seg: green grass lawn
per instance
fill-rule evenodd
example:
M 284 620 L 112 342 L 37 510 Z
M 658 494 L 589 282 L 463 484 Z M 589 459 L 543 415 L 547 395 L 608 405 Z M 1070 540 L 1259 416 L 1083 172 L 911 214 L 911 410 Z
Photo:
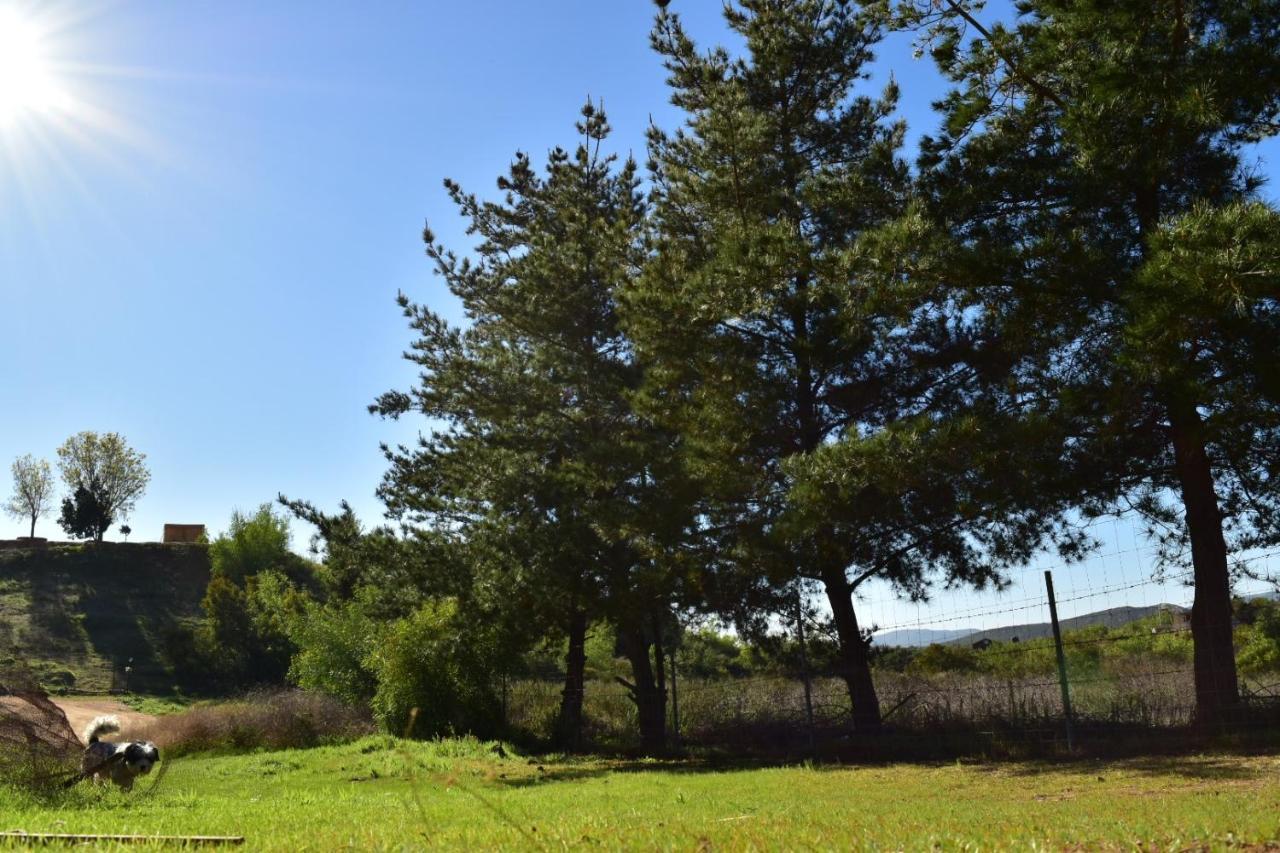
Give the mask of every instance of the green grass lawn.
M 1108 848 L 1176 850 L 1280 845 L 1280 758 L 1211 756 L 1065 764 L 965 764 L 714 769 L 693 764 L 591 760 L 547 761 L 495 757 L 487 745 L 468 740 L 416 744 L 375 736 L 345 746 L 222 757 L 177 758 L 153 788 L 147 779 L 130 795 L 84 786 L 58 801 L 39 803 L 0 789 L 0 830 L 166 834 L 242 834 L 252 849 L 404 849 L 425 846 L 456 848 L 825 849 Z

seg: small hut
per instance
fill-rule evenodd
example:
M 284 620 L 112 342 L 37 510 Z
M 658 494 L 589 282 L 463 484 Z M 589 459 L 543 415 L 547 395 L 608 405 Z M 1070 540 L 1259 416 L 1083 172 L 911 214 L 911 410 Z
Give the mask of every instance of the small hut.
M 203 524 L 169 524 L 164 524 L 163 543 L 168 544 L 191 544 L 205 541 L 206 529 Z

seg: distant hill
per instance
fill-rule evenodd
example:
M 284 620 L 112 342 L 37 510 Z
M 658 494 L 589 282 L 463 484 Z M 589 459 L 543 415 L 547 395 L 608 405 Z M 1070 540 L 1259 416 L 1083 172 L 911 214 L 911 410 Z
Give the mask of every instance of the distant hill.
M 975 630 L 971 628 L 964 628 L 951 630 L 917 629 L 909 628 L 905 629 L 895 629 L 874 635 L 874 644 L 878 647 L 921 647 L 936 643 L 941 644 L 972 634 Z
M 25 550 L 0 549 L 0 664 L 17 658 L 33 666 L 47 687 L 71 692 L 104 692 L 112 686 L 114 672 L 120 672 L 130 658 L 134 659 L 130 686 L 157 689 L 171 688 L 161 652 L 166 630 L 178 624 L 194 622 L 201 614 L 199 605 L 208 583 L 210 568 L 207 546 L 148 543 L 104 543 L 55 546 Z
M 1073 630 L 1101 625 L 1110 628 L 1117 628 L 1154 615 L 1166 610 L 1182 613 L 1190 612 L 1176 605 L 1162 604 L 1144 607 L 1118 607 L 1063 620 L 1059 623 L 1063 631 Z M 1043 622 L 1017 625 L 971 632 L 963 636 L 947 641 L 951 644 L 971 644 L 987 638 L 995 642 L 1007 642 L 1016 637 L 1020 640 L 1035 639 L 1052 636 L 1052 623 Z
M 1017 637 L 1020 641 L 1052 636 L 1051 623 L 1042 622 L 987 629 L 962 628 L 947 630 L 923 629 L 897 629 L 874 635 L 874 644 L 879 647 L 921 647 L 933 644 L 971 644 L 987 638 L 995 642 L 1007 642 Z M 1175 605 L 1156 605 L 1147 607 L 1118 607 L 1060 621 L 1064 631 L 1102 625 L 1112 629 L 1155 615 L 1164 609 L 1184 614 L 1189 611 Z

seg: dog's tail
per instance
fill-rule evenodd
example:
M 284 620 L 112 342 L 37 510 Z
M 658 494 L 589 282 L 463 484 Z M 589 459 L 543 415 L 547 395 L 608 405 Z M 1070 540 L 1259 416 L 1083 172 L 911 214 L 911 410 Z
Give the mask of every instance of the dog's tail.
M 100 735 L 113 733 L 121 731 L 118 717 L 114 715 L 104 715 L 94 718 L 83 732 L 83 740 L 86 745 L 98 742 Z

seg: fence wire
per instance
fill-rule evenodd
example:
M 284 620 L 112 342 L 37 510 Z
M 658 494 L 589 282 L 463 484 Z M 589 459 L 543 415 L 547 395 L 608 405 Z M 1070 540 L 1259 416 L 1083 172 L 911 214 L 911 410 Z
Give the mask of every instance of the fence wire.
M 1165 565 L 1157 548 L 1144 545 L 1135 523 L 1123 518 L 1092 524 L 1097 539 L 1114 544 L 1077 563 L 1040 561 L 1013 571 L 1001 590 L 941 590 L 927 601 L 903 601 L 889 585 L 873 581 L 854 595 L 859 622 L 872 630 L 873 679 L 886 729 L 923 738 L 950 730 L 1004 730 L 1061 737 L 1065 716 L 1044 580 L 1045 570 L 1052 572 L 1073 715 L 1078 726 L 1172 728 L 1193 724 L 1197 709 L 1190 610 L 1194 594 L 1190 567 Z M 795 671 L 739 677 L 691 677 L 679 674 L 680 654 L 676 653 L 680 735 L 688 743 L 783 742 L 800 740 L 809 728 L 803 674 Z M 1280 636 L 1271 666 L 1242 656 L 1241 637 L 1248 634 L 1246 610 L 1238 606 L 1233 621 L 1244 726 L 1274 728 L 1280 721 Z M 624 742 L 634 737 L 635 710 L 621 686 L 602 678 L 586 684 L 587 737 Z M 528 730 L 545 732 L 555 712 L 560 686 L 546 675 L 513 682 L 508 704 L 510 723 Z M 828 732 L 849 731 L 852 703 L 844 679 L 829 666 L 809 672 L 814 728 Z M 1234 562 L 1234 594 L 1239 601 L 1280 598 L 1280 550 L 1242 554 Z M 808 590 L 806 627 L 809 637 L 828 635 L 820 589 Z M 788 614 L 779 614 L 779 632 L 794 630 Z M 669 708 L 674 730 L 676 708 Z

